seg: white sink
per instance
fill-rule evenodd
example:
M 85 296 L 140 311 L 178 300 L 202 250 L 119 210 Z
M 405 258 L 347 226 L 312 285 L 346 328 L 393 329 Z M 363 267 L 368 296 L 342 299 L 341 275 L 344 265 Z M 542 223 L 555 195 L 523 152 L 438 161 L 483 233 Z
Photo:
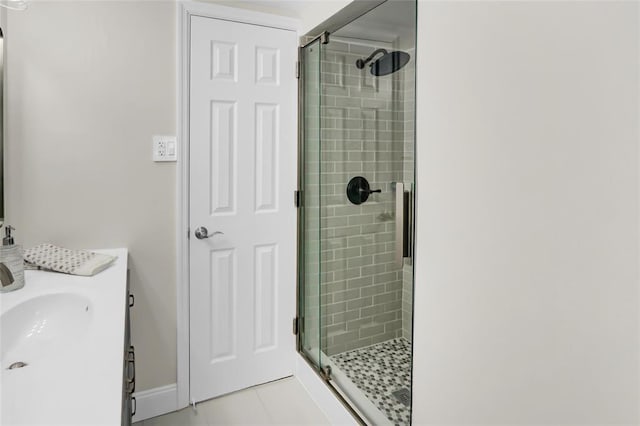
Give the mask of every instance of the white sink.
M 42 295 L 27 299 L 3 313 L 0 317 L 0 366 L 3 371 L 16 362 L 22 362 L 28 365 L 71 350 L 82 341 L 89 328 L 93 315 L 92 305 L 89 299 L 82 295 L 71 293 L 55 293 Z

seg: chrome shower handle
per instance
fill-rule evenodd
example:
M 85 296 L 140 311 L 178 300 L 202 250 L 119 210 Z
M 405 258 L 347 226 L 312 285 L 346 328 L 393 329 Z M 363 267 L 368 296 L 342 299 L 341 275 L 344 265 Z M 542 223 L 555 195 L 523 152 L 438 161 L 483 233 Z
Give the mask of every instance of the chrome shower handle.
M 194 234 L 198 240 L 199 238 L 200 240 L 209 238 L 214 236 L 218 234 L 223 235 L 224 233 L 220 231 L 216 231 L 210 234 L 208 232 L 207 228 L 203 226 L 199 226 L 194 232 Z

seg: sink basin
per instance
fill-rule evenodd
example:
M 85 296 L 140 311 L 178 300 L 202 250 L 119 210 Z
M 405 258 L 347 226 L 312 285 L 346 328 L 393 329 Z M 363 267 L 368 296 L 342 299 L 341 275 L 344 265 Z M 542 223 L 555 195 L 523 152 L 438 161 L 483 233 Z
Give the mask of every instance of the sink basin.
M 66 352 L 82 341 L 82 337 L 87 333 L 93 314 L 92 304 L 88 298 L 74 293 L 57 293 L 38 296 L 26 300 L 3 313 L 0 317 L 0 365 L 3 371 L 12 364 L 19 362 L 30 364 L 62 352 Z

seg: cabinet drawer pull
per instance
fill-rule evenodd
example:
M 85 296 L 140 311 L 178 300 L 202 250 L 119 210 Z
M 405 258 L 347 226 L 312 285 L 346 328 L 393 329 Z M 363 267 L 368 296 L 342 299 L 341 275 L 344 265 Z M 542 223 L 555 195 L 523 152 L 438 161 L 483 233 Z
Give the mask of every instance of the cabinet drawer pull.
M 131 345 L 128 352 L 127 365 L 127 375 L 128 391 L 131 395 L 135 390 L 135 349 L 133 345 Z
M 134 294 L 130 294 L 128 295 L 129 299 L 129 307 L 133 307 L 135 303 L 135 299 Z
M 136 399 L 137 398 L 133 397 L 131 399 L 132 404 L 131 405 L 131 416 L 135 416 L 137 409 L 137 404 Z

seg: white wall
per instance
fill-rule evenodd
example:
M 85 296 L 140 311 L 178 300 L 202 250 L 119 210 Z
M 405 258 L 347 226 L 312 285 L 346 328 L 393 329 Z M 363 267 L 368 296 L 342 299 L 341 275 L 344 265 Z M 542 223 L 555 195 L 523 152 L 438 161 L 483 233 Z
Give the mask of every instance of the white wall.
M 17 239 L 26 246 L 47 242 L 74 248 L 128 247 L 130 251 L 131 285 L 137 301 L 132 313 L 132 335 L 138 358 L 137 381 L 139 390 L 175 382 L 176 307 L 175 298 L 175 164 L 156 164 L 151 161 L 151 137 L 155 134 L 175 134 L 175 5 L 171 2 L 54 1 L 32 3 L 27 11 L 7 13 L 6 150 L 7 222 L 15 225 Z
M 424 2 L 419 2 L 417 155 L 418 221 L 415 297 L 414 424 L 540 424 L 640 424 L 639 277 L 638 143 L 639 139 L 639 2 Z

